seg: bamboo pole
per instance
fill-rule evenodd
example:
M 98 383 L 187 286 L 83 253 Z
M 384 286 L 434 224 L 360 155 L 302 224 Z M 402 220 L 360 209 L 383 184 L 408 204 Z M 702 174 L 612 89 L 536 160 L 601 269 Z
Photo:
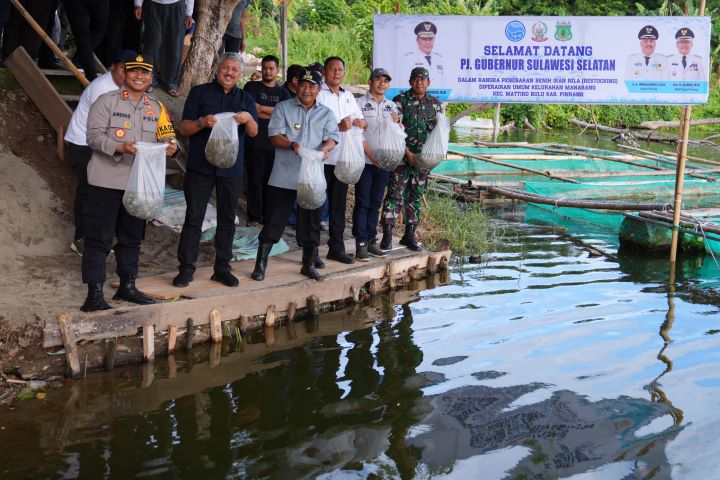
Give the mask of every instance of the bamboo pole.
M 687 160 L 687 148 L 692 110 L 692 106 L 686 106 L 681 109 L 681 140 L 678 145 L 677 171 L 675 191 L 673 224 L 670 253 L 670 270 L 674 271 L 676 265 L 678 241 L 679 237 L 678 232 L 682 202 L 682 198 L 686 158 Z M 699 17 L 704 15 L 706 0 L 701 0 L 699 10 Z
M 287 81 L 287 59 L 288 55 L 287 22 L 287 8 L 288 0 L 282 0 L 280 6 L 280 31 L 281 53 L 281 60 L 283 81 Z
M 498 137 L 500 126 L 500 114 L 501 104 L 497 103 L 495 107 L 495 112 L 493 128 L 493 142 L 496 142 Z
M 720 161 L 716 161 L 688 155 L 685 155 L 687 159 L 695 162 L 704 164 L 720 166 Z M 663 154 L 676 156 L 678 152 L 675 152 L 663 151 Z
M 619 147 L 633 150 L 639 152 L 634 155 L 644 158 L 675 167 L 677 167 L 677 161 L 673 159 L 668 159 L 661 155 L 656 153 L 625 145 L 618 144 Z M 692 166 L 698 170 L 686 171 L 686 175 L 696 178 L 707 180 L 713 182 L 717 181 L 719 178 L 695 172 L 708 172 L 712 173 L 714 169 L 709 169 L 704 167 Z
M 448 150 L 448 153 L 451 153 L 479 160 L 498 165 L 539 175 L 573 184 L 579 184 L 580 182 L 575 180 L 559 176 L 526 167 L 522 167 L 504 162 L 498 161 L 486 156 L 476 155 L 458 151 Z
M 667 206 L 664 204 L 652 204 L 629 202 L 613 202 L 588 199 L 561 199 L 510 189 L 494 187 L 486 187 L 489 192 L 507 197 L 532 203 L 551 205 L 557 207 L 585 208 L 620 211 L 645 211 L 660 210 Z
M 79 80 L 83 87 L 85 87 L 90 83 L 84 75 L 64 54 L 49 36 L 45 32 L 44 30 L 27 11 L 21 4 L 19 0 L 9 0 L 13 5 L 38 35 L 68 69 Z

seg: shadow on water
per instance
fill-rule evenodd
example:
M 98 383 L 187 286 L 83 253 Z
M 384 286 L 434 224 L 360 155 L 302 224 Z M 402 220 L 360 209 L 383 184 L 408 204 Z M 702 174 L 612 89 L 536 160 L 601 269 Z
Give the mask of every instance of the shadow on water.
M 708 442 L 718 417 L 707 408 L 720 386 L 713 383 L 720 359 L 710 352 L 697 359 L 695 355 L 716 346 L 715 336 L 702 335 L 711 321 L 699 307 L 716 305 L 713 292 L 691 295 L 693 263 L 679 269 L 677 282 L 669 282 L 662 262 L 618 252 L 616 259 L 596 257 L 543 227 L 525 227 L 498 248 L 484 265 L 453 265 L 451 278 L 437 276 L 401 291 L 372 299 L 368 306 L 330 313 L 216 348 L 197 348 L 140 368 L 122 368 L 49 392 L 46 400 L 29 402 L 0 419 L 0 473 L 3 479 L 26 478 L 431 478 L 543 479 L 585 474 L 601 479 L 632 478 L 670 479 L 681 464 L 677 454 L 696 445 L 691 433 Z

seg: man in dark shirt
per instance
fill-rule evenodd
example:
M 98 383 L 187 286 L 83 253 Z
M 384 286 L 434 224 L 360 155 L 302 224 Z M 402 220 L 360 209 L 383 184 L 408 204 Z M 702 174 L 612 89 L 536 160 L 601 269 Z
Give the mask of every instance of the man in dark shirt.
M 288 90 L 291 98 L 293 98 L 297 96 L 298 89 L 300 76 L 305 72 L 305 68 L 297 64 L 293 64 L 288 67 L 286 75 L 286 80 L 284 84 L 284 88 Z
M 184 188 L 187 209 L 178 249 L 179 273 L 172 281 L 175 287 L 185 287 L 192 281 L 196 266 L 202 224 L 212 190 L 216 189 L 217 225 L 215 239 L 215 256 L 214 273 L 211 279 L 230 287 L 238 286 L 238 279 L 231 274 L 232 247 L 235 229 L 235 208 L 237 204 L 243 171 L 244 144 L 245 136 L 255 137 L 258 133 L 257 114 L 254 97 L 236 86 L 242 71 L 242 57 L 236 53 L 224 53 L 219 59 L 215 80 L 192 88 L 189 93 L 184 107 L 180 129 L 181 133 L 189 138 L 189 153 Z M 219 169 L 206 161 L 205 150 L 211 130 L 217 121 L 215 114 L 223 112 L 236 112 L 234 117 L 238 125 L 239 147 L 236 162 L 231 168 Z
M 290 98 L 290 93 L 277 82 L 279 59 L 271 54 L 263 58 L 261 62 L 262 81 L 249 81 L 243 89 L 254 96 L 259 120 L 258 136 L 246 138 L 246 170 L 248 226 L 256 226 L 263 223 L 263 197 L 274 162 L 275 149 L 268 136 L 268 126 L 270 117 L 277 103 Z

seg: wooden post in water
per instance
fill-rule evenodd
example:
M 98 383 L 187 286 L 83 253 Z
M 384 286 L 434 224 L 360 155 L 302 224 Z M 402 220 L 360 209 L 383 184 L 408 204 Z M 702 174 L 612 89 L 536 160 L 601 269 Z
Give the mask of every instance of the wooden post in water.
M 495 112 L 493 128 L 493 133 L 492 140 L 493 138 L 493 143 L 497 142 L 500 126 L 500 112 L 501 104 L 497 103 L 495 108 Z
M 674 201 L 673 222 L 670 255 L 670 270 L 674 271 L 676 263 L 679 234 L 679 227 L 682 204 L 682 198 L 686 158 L 687 160 L 687 146 L 689 135 L 690 123 L 692 110 L 692 106 L 685 106 L 681 108 L 680 123 L 680 142 L 678 143 L 677 164 L 677 168 Z M 703 17 L 705 8 L 706 0 L 701 0 L 698 15 Z

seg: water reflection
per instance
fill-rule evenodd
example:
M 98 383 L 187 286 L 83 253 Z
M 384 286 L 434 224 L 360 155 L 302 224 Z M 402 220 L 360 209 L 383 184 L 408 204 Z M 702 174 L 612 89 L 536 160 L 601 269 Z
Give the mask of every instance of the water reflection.
M 4 478 L 445 478 L 531 478 L 553 478 L 584 474 L 597 478 L 668 478 L 687 467 L 682 456 L 700 443 L 711 454 L 716 414 L 718 335 L 707 335 L 718 295 L 694 285 L 692 262 L 678 270 L 678 282 L 667 282 L 666 264 L 618 253 L 617 260 L 592 255 L 582 246 L 546 229 L 528 229 L 501 246 L 484 265 L 454 265 L 452 278 L 436 276 L 416 287 L 434 287 L 420 292 L 403 291 L 374 299 L 369 307 L 354 307 L 253 336 L 241 344 L 227 343 L 222 350 L 196 349 L 146 368 L 119 369 L 49 393 L 46 402 L 32 402 L 0 419 L 0 473 Z M 698 463 L 698 469 L 718 461 L 711 458 Z

